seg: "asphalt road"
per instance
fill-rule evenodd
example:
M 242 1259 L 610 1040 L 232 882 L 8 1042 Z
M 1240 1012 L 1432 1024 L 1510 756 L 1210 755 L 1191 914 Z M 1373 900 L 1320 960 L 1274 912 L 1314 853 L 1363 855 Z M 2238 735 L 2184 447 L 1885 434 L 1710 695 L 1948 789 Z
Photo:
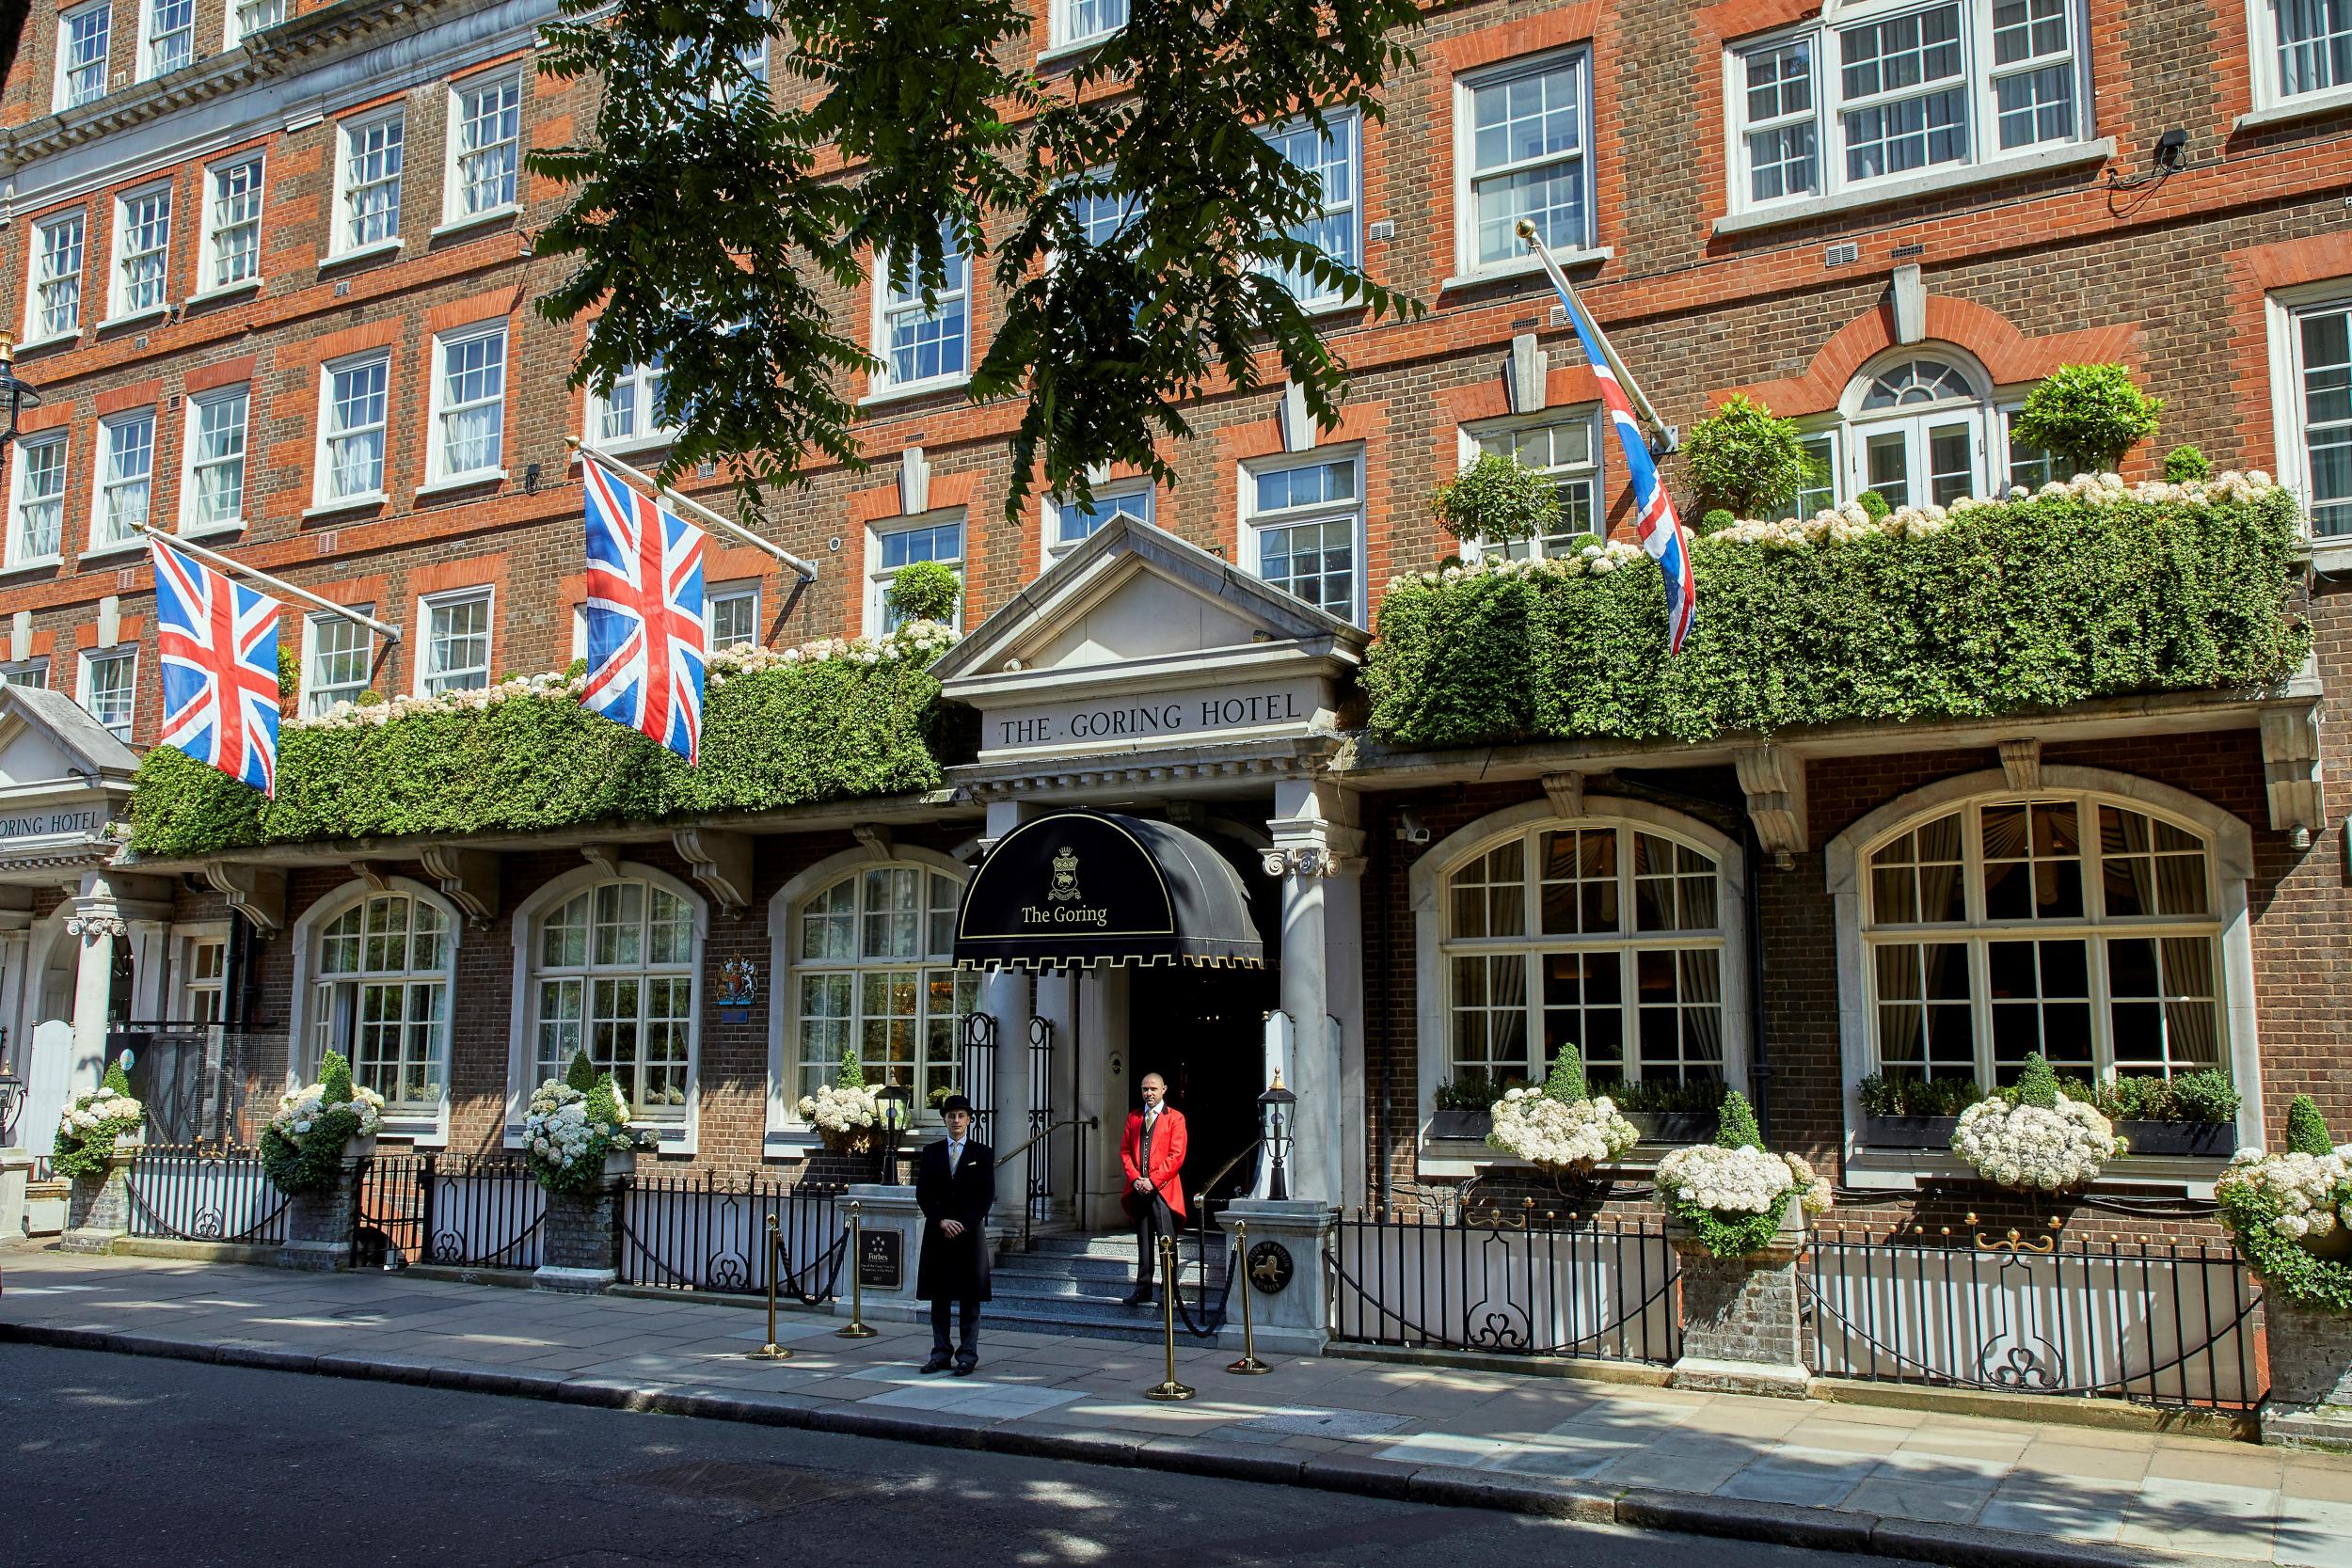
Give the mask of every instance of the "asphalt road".
M 444 1564 L 479 1568 L 725 1568 L 734 1564 L 916 1565 L 1104 1564 L 1108 1568 L 1211 1568 L 1273 1562 L 1366 1568 L 1522 1562 L 1546 1568 L 1776 1568 L 1856 1560 L 1798 1550 L 1278 1487 L 382 1384 L 3 1344 L 0 1351 L 0 1564 L 69 1561 L 200 1568 L 266 1563 Z

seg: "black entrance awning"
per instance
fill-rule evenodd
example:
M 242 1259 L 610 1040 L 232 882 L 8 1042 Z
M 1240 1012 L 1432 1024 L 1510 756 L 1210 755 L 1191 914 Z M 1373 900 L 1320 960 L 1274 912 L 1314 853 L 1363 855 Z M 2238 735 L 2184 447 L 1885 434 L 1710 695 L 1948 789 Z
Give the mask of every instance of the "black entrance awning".
M 989 968 L 1037 968 L 1105 963 L 1263 965 L 1263 947 L 1248 910 L 1247 893 L 1233 865 L 1199 837 L 1166 823 L 1089 810 L 1070 810 L 1025 821 L 994 845 L 966 887 L 959 915 L 954 953 L 957 962 Z

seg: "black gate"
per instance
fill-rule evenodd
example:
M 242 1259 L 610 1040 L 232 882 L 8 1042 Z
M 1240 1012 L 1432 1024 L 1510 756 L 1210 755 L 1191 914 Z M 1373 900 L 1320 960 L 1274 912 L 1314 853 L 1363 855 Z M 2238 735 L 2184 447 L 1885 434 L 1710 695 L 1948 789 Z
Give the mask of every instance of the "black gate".
M 126 1072 L 133 1093 L 146 1107 L 150 1141 L 176 1146 L 228 1142 L 234 1130 L 235 1108 L 242 1096 L 242 1078 L 232 1093 L 223 1070 L 219 1025 L 177 1022 L 131 1022 L 108 1029 L 105 1053 L 111 1062 L 129 1050 L 132 1059 Z

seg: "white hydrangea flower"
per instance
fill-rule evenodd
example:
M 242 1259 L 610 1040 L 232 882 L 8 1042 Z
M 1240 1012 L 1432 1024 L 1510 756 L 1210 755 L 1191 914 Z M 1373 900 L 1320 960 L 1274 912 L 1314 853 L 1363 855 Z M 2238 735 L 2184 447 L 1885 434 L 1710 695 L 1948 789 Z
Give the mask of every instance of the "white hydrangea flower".
M 1570 1104 L 1530 1090 L 1513 1089 L 1493 1104 L 1489 1145 L 1542 1167 L 1578 1171 L 1619 1157 L 1638 1141 L 1638 1132 L 1617 1113 L 1612 1100 L 1599 1096 Z
M 2091 1106 L 2060 1095 L 2055 1109 L 2012 1104 L 1997 1096 L 1971 1105 L 1963 1113 L 1951 1144 L 1952 1150 L 1987 1179 L 2001 1186 L 2049 1192 L 2067 1191 L 2086 1184 L 2097 1177 L 2106 1163 L 2124 1151 L 2109 1122 Z

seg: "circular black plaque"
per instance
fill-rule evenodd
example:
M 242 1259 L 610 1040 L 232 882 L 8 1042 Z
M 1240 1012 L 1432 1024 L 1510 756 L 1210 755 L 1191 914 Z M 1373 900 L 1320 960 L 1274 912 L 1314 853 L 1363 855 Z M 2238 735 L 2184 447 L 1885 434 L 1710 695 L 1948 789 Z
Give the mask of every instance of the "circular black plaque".
M 1260 1241 L 1249 1249 L 1246 1262 L 1249 1285 L 1263 1293 L 1271 1294 L 1279 1292 L 1291 1282 L 1295 1270 L 1293 1259 L 1285 1247 L 1274 1241 Z

